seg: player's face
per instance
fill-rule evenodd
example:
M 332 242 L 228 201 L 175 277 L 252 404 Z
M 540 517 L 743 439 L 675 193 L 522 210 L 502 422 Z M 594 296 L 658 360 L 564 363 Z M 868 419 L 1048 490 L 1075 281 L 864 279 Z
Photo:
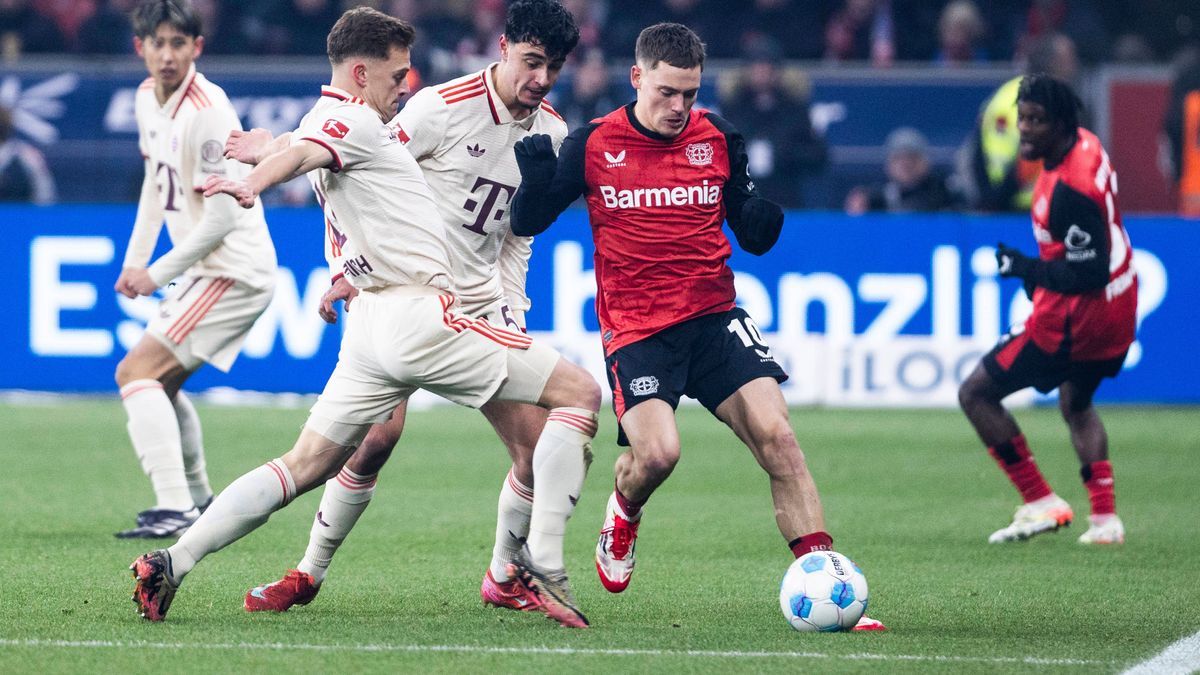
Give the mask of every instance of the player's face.
M 507 95 L 514 99 L 503 101 L 506 106 L 514 105 L 530 110 L 535 110 L 553 86 L 558 78 L 565 61 L 565 57 L 551 61 L 541 45 L 526 42 L 516 43 L 509 43 L 505 37 L 500 36 L 501 58 L 495 76 L 502 96 Z
M 639 122 L 651 130 L 669 138 L 677 136 L 683 131 L 690 111 L 696 100 L 701 80 L 701 66 L 686 69 L 673 66 L 664 62 L 659 62 L 652 68 L 645 68 L 640 64 L 633 65 L 631 72 L 631 83 L 637 91 L 635 114 Z
M 203 46 L 203 37 L 193 38 L 167 23 L 159 25 L 153 34 L 144 38 L 134 37 L 135 51 L 143 58 L 148 71 L 155 82 L 157 93 L 165 99 L 175 92 L 183 82 L 193 61 L 201 54 Z
M 408 83 L 408 76 L 411 66 L 409 49 L 392 46 L 387 59 L 367 59 L 363 61 L 365 80 L 363 98 L 371 108 L 377 112 L 384 121 L 389 121 L 397 114 L 399 100 L 409 92 Z
M 1019 153 L 1024 160 L 1036 160 L 1044 158 L 1053 146 L 1057 129 L 1056 125 L 1041 104 L 1028 101 L 1020 101 L 1018 107 Z

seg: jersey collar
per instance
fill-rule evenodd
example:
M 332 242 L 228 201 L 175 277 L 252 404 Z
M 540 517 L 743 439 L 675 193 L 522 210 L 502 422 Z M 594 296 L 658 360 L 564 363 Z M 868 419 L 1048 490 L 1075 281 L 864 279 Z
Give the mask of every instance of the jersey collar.
M 191 63 L 185 77 L 177 89 L 161 108 L 164 112 L 168 112 L 171 118 L 174 119 L 183 103 L 188 93 L 188 91 L 192 86 L 197 74 L 194 63 Z
M 527 130 L 531 128 L 536 117 L 540 112 L 540 108 L 522 120 L 515 120 L 507 108 L 503 103 L 498 94 L 492 75 L 493 69 L 498 66 L 498 61 L 486 66 L 482 72 L 482 79 L 485 85 L 485 93 L 493 120 L 496 125 L 518 125 Z
M 685 120 L 685 125 L 678 135 L 671 137 L 667 137 L 644 126 L 636 117 L 634 110 L 636 104 L 636 100 L 624 106 L 628 120 L 632 127 L 639 133 L 651 139 L 670 143 L 682 138 L 687 131 L 692 121 L 693 116 L 696 112 L 695 108 L 692 109 Z
M 330 98 L 359 105 L 366 105 L 365 100 L 352 95 L 344 90 L 330 85 L 323 85 L 321 88 L 321 96 Z

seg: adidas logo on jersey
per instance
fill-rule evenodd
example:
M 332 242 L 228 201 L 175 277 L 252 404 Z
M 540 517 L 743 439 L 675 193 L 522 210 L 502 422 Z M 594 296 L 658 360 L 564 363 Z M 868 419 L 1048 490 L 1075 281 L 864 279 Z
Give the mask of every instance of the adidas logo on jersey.
M 473 157 L 479 157 L 483 155 L 486 151 L 486 149 L 482 148 L 477 144 L 471 146 L 470 145 L 466 148 L 469 154 Z
M 666 207 L 690 205 L 711 205 L 719 203 L 721 198 L 721 185 L 710 185 L 708 180 L 704 180 L 702 185 L 618 190 L 612 186 L 600 185 L 599 189 L 606 208 L 617 209 L 652 207 Z

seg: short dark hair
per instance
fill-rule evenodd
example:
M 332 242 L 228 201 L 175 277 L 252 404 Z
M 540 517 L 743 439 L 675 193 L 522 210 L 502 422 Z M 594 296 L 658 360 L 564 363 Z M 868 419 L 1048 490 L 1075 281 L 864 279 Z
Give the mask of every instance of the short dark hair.
M 1079 126 L 1080 112 L 1083 106 L 1082 101 L 1069 85 L 1063 81 L 1043 73 L 1024 75 L 1018 89 L 1017 100 L 1036 103 L 1044 107 L 1049 118 L 1063 123 L 1066 133 L 1072 135 L 1076 134 Z
M 678 68 L 689 69 L 698 66 L 703 67 L 705 56 L 705 46 L 697 34 L 686 26 L 676 23 L 658 23 L 642 30 L 637 39 L 635 50 L 635 59 L 640 64 L 644 64 L 652 69 L 661 61 Z
M 407 49 L 411 47 L 415 39 L 415 30 L 412 24 L 369 7 L 357 7 L 344 12 L 331 29 L 327 39 L 327 52 L 330 62 L 336 65 L 354 56 L 378 59 L 387 59 L 392 47 Z
M 164 23 L 193 38 L 200 37 L 202 30 L 202 23 L 198 13 L 188 0 L 143 0 L 133 11 L 131 20 L 135 37 L 143 38 L 153 35 L 160 25 Z
M 518 0 L 508 7 L 504 35 L 510 44 L 521 43 L 535 44 L 544 48 L 548 59 L 553 62 L 564 58 L 575 48 L 579 40 L 579 30 L 574 18 L 558 0 Z

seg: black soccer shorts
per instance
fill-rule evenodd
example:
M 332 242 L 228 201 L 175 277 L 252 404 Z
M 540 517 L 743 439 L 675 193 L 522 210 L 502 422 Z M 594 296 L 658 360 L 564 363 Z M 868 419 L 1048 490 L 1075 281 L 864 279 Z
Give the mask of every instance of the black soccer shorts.
M 621 347 L 606 358 L 606 371 L 613 394 L 613 407 L 619 421 L 627 410 L 648 399 L 665 400 L 674 410 L 683 394 L 696 399 L 711 412 L 746 383 L 762 377 L 771 377 L 782 384 L 789 376 L 777 363 L 753 321 L 741 307 L 727 311 L 698 317 L 667 328 L 644 339 Z M 624 446 L 630 445 L 623 430 L 618 428 L 618 444 Z
M 1065 349 L 1058 353 L 1049 353 L 1037 346 L 1027 333 L 1021 332 L 1004 336 L 982 360 L 984 367 L 993 380 L 1005 390 L 1013 392 L 1032 386 L 1045 395 L 1068 380 L 1082 390 L 1094 391 L 1102 380 L 1118 375 L 1123 365 L 1127 352 L 1116 358 L 1104 360 L 1071 360 Z

